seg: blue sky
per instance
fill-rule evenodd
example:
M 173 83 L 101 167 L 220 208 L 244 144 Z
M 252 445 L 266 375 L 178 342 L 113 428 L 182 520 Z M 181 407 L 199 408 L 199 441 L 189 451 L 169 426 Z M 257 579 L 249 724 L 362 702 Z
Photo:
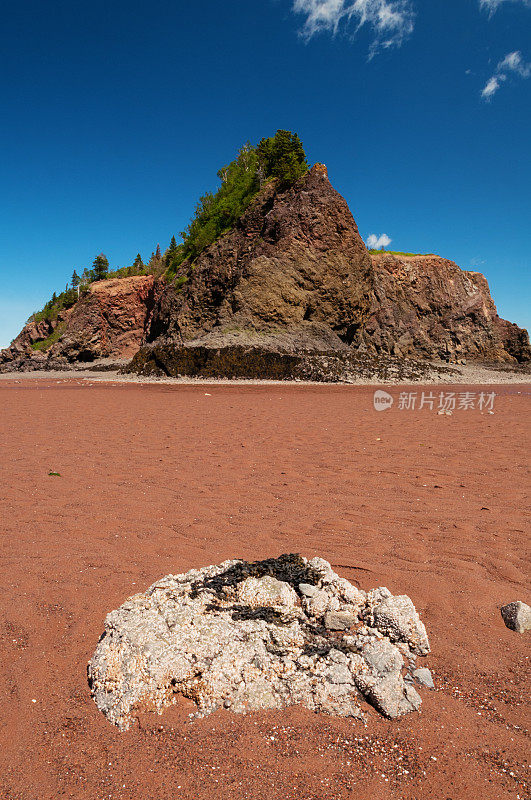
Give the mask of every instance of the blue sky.
M 2 109 L 0 176 L 3 208 L 0 218 L 0 346 L 8 345 L 30 314 L 103 250 L 113 267 L 130 264 L 139 250 L 146 259 L 159 241 L 162 247 L 186 225 L 199 195 L 216 185 L 216 173 L 247 139 L 254 143 L 282 127 L 299 132 L 310 160 L 326 162 L 332 184 L 346 197 L 363 237 L 386 234 L 392 241 L 390 249 L 438 253 L 487 275 L 500 315 L 530 328 L 531 174 L 529 147 L 531 124 L 531 2 L 524 0 L 227 0 L 101 2 L 20 0 L 3 7 L 0 61 Z

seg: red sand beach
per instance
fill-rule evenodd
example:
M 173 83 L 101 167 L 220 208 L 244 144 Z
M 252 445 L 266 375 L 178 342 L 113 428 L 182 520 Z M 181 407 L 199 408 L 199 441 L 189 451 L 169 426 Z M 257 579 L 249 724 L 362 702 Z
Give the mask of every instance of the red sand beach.
M 226 798 L 230 800 L 385 800 L 439 800 L 529 798 L 529 634 L 520 635 L 505 628 L 498 607 L 517 598 L 529 603 L 528 519 L 529 385 L 495 386 L 494 415 L 468 409 L 441 416 L 435 410 L 374 412 L 370 386 L 91 384 L 81 379 L 12 381 L 0 384 L 2 461 L 0 565 L 0 693 L 0 799 L 7 800 L 91 799 L 149 800 Z M 193 707 L 184 701 L 159 716 L 147 714 L 126 734 L 112 727 L 90 699 L 85 668 L 102 631 L 106 613 L 162 576 L 236 557 L 255 560 L 285 552 L 324 556 L 338 572 L 364 589 L 382 585 L 411 597 L 427 628 L 433 652 L 424 660 L 433 672 L 436 691 L 422 690 L 422 711 L 390 722 L 369 709 L 367 723 L 316 715 L 298 708 L 239 717 L 226 710 L 191 722 Z M 404 387 L 387 388 L 396 399 Z

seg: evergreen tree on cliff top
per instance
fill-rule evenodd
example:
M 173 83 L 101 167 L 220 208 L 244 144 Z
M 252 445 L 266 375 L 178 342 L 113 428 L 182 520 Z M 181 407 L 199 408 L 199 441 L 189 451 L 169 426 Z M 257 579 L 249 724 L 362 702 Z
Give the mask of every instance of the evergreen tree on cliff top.
M 101 252 L 94 260 L 92 267 L 94 273 L 94 277 L 96 281 L 106 279 L 109 269 L 109 263 L 107 257 Z
M 302 143 L 297 134 L 282 130 L 278 130 L 274 137 L 262 139 L 258 145 L 257 152 L 259 167 L 264 178 L 272 177 L 277 178 L 282 186 L 290 185 L 305 173 L 308 169 L 305 152 Z
M 165 254 L 165 260 L 168 267 L 172 265 L 176 258 L 179 250 L 176 240 L 175 236 L 173 235 L 170 241 L 169 246 Z
M 186 230 L 182 232 L 183 243 L 178 247 L 173 239 L 165 257 L 169 275 L 175 274 L 185 259 L 193 261 L 199 253 L 232 227 L 248 206 L 265 181 L 271 178 L 276 178 L 280 189 L 284 189 L 293 183 L 309 169 L 303 146 L 297 134 L 279 129 L 274 137 L 265 138 L 254 148 L 249 142 L 241 148 L 236 159 L 217 172 L 222 186 L 214 193 L 208 192 L 199 199 L 194 216 Z

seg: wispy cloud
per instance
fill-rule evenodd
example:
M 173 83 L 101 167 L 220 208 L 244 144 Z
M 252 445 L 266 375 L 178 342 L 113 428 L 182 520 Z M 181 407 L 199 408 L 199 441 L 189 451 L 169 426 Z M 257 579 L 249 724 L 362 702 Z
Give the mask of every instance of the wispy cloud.
M 501 79 L 505 80 L 505 76 L 499 76 L 501 77 L 492 76 L 487 82 L 481 93 L 482 97 L 487 100 L 490 100 L 500 87 L 500 81 Z
M 526 7 L 531 8 L 531 0 L 479 0 L 479 2 L 481 9 L 486 10 L 489 14 L 493 14 L 503 3 L 510 2 L 518 2 L 522 4 Z
M 525 79 L 531 76 L 531 63 L 525 62 L 520 51 L 514 51 L 506 55 L 497 65 L 495 72 L 485 85 L 481 93 L 481 97 L 486 101 L 490 101 L 502 85 L 507 80 L 510 75 L 515 75 Z
M 335 35 L 340 29 L 347 30 L 352 27 L 356 33 L 361 27 L 366 26 L 371 29 L 374 37 L 369 52 L 371 58 L 380 50 L 400 45 L 413 32 L 415 16 L 411 0 L 293 0 L 293 11 L 305 17 L 301 32 L 302 36 L 308 40 L 317 34 L 325 32 Z
M 379 249 L 388 247 L 392 240 L 387 234 L 384 233 L 379 236 L 374 234 L 370 234 L 367 239 L 367 247 L 370 249 Z

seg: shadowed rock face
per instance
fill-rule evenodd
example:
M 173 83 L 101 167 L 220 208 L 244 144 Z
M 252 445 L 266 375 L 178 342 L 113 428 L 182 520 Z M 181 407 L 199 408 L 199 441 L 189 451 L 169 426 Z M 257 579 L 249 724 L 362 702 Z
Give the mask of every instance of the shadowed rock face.
M 369 256 L 346 202 L 331 186 L 324 166 L 317 164 L 291 188 L 278 192 L 274 182 L 267 184 L 231 230 L 202 252 L 193 263 L 183 262 L 173 283 L 147 276 L 96 282 L 69 313 L 54 323 L 31 323 L 0 356 L 0 369 L 48 368 L 107 357 L 132 358 L 129 371 L 145 374 L 191 375 L 340 380 L 366 372 L 380 378 L 381 359 L 475 359 L 479 361 L 516 363 L 531 360 L 528 332 L 499 318 L 485 278 L 479 273 L 462 271 L 455 263 L 434 255 L 406 257 L 386 253 Z M 42 353 L 35 354 L 31 345 L 51 335 L 59 339 Z
M 161 291 L 147 334 L 147 341 L 151 342 L 162 336 L 183 342 L 200 339 L 215 343 L 262 336 L 286 349 L 302 349 L 324 350 L 360 342 L 360 328 L 369 311 L 373 269 L 371 261 L 346 202 L 333 188 L 328 180 L 325 167 L 318 165 L 286 192 L 276 193 L 274 183 L 267 186 L 230 232 L 204 251 L 192 266 L 186 261 L 180 269 L 180 280 L 187 280 L 180 288 L 166 287 Z

